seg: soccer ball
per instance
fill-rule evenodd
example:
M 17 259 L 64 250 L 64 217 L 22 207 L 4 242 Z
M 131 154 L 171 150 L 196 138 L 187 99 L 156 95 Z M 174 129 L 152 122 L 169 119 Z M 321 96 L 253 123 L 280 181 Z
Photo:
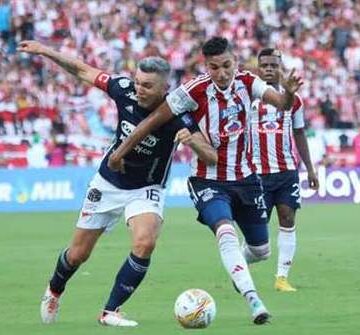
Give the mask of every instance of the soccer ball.
M 175 316 L 179 323 L 185 328 L 204 328 L 208 327 L 215 317 L 216 313 L 216 307 L 215 302 L 211 295 L 205 291 L 201 289 L 188 289 L 179 295 L 176 300 L 174 308 Z

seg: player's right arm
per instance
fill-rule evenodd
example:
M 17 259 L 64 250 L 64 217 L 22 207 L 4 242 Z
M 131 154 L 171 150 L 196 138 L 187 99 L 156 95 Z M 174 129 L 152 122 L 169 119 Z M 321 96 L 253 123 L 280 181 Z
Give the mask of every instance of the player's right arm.
M 174 117 L 174 115 L 165 100 L 155 111 L 151 113 L 143 120 L 139 123 L 136 127 L 116 149 L 116 150 L 111 153 L 108 164 L 111 169 L 115 171 L 120 171 L 124 172 L 124 165 L 123 158 L 139 143 L 149 134 L 154 130 L 158 128 Z
M 17 48 L 17 52 L 24 52 L 32 54 L 40 55 L 50 59 L 57 64 L 66 71 L 84 82 L 89 84 L 94 85 L 96 78 L 101 75 L 102 71 L 82 62 L 81 60 L 68 56 L 42 44 L 39 42 L 31 40 L 26 40 L 20 42 Z
M 173 115 L 179 115 L 188 111 L 195 110 L 198 106 L 194 99 L 190 96 L 185 87 L 182 85 L 169 94 L 164 102 L 144 119 L 140 122 L 134 130 L 109 157 L 109 165 L 115 169 L 122 170 L 122 161 L 124 157 L 128 153 L 149 134 L 167 122 L 175 116 Z

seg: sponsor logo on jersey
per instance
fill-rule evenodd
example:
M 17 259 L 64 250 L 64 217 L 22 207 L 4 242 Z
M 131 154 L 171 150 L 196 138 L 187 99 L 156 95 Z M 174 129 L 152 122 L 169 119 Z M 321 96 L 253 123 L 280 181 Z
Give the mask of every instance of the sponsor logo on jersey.
M 225 109 L 221 110 L 220 115 L 220 116 L 222 120 L 238 114 L 243 111 L 243 109 L 241 105 L 233 105 Z
M 275 121 L 267 121 L 269 122 L 264 122 L 259 125 L 258 133 L 266 133 L 268 134 L 271 133 L 281 134 L 284 132 L 279 123 Z
M 278 122 L 270 121 L 268 122 L 264 122 L 262 125 L 263 128 L 269 130 L 269 131 L 273 131 L 279 128 L 279 124 Z
M 133 131 L 136 127 L 136 126 L 129 122 L 125 120 L 124 120 L 122 121 L 121 122 L 121 128 L 123 132 L 126 136 L 129 136 Z M 154 147 L 157 143 L 159 140 L 160 139 L 152 135 L 148 135 L 145 139 L 142 140 L 141 144 L 142 144 L 148 147 Z

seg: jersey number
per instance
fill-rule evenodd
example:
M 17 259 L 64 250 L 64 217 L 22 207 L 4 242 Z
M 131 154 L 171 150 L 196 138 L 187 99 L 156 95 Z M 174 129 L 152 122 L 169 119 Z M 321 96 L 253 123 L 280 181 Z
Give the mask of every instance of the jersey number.
M 155 189 L 150 189 L 146 190 L 146 198 L 156 202 L 159 202 L 160 200 L 159 190 Z
M 295 197 L 297 199 L 296 202 L 299 203 L 301 202 L 300 193 L 300 187 L 298 183 L 295 183 L 291 186 L 295 189 L 294 190 L 291 194 L 291 196 Z

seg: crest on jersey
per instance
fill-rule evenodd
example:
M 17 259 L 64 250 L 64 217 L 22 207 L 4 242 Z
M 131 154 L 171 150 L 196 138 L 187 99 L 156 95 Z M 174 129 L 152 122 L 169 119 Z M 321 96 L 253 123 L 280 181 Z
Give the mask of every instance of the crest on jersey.
M 125 88 L 124 89 L 129 87 L 130 85 L 130 80 L 126 78 L 121 78 L 123 79 L 119 79 L 118 82 L 121 88 Z
M 229 120 L 229 122 L 224 126 L 224 130 L 220 136 L 223 137 L 237 135 L 243 132 L 243 129 L 242 124 L 240 120 Z

